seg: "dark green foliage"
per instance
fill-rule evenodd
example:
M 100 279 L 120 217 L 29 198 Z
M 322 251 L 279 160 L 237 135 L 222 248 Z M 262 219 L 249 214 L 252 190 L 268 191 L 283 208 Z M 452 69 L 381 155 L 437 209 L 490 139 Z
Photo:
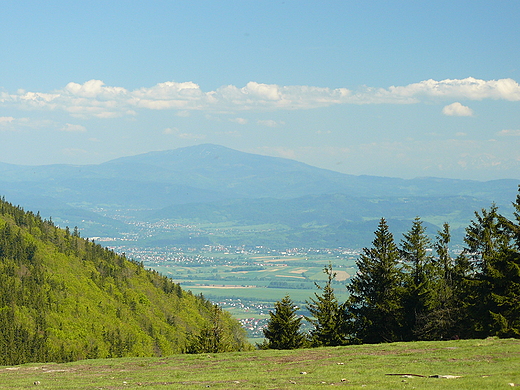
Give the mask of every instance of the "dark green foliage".
M 462 311 L 458 295 L 463 296 L 461 282 L 463 270 L 458 262 L 461 258 L 454 261 L 451 257 L 449 248 L 451 237 L 449 224 L 445 223 L 442 230 L 438 231 L 434 245 L 436 255 L 431 258 L 432 262 L 429 277 L 429 296 L 431 299 L 429 303 L 429 310 L 423 313 L 420 318 L 420 327 L 416 328 L 416 334 L 418 339 L 430 340 L 436 340 L 449 339 L 458 336 L 461 332 L 457 329 L 462 323 L 461 317 Z
M 449 249 L 451 234 L 447 223 L 438 233 L 434 245 L 435 255 L 427 254 L 430 243 L 418 217 L 409 232 L 404 234 L 399 252 L 383 218 L 380 223 L 372 249 L 365 249 L 357 263 L 359 270 L 347 287 L 351 295 L 345 306 L 349 315 L 352 340 L 367 343 L 420 339 L 431 340 L 454 338 L 480 338 L 492 336 L 520 338 L 520 189 L 514 205 L 515 220 L 511 220 L 499 214 L 496 206 L 475 213 L 475 218 L 467 228 L 465 240 L 466 246 L 462 254 L 452 260 Z
M 475 213 L 475 219 L 467 229 L 466 243 L 467 247 L 465 251 L 471 265 L 471 271 L 464 280 L 469 293 L 466 298 L 467 314 L 472 325 L 467 336 L 472 337 L 498 336 L 503 337 L 520 337 L 520 248 L 518 238 L 519 225 L 520 194 L 514 204 L 516 223 L 498 214 L 497 207 L 493 205 L 489 210 L 483 210 L 479 213 Z
M 389 230 L 385 219 L 382 217 L 376 232 L 372 248 L 364 248 L 363 253 L 357 262 L 358 272 L 347 287 L 351 295 L 347 303 L 348 311 L 351 317 L 352 325 L 352 339 L 367 343 L 375 343 L 396 341 L 401 339 L 403 316 L 402 298 L 403 294 L 402 283 L 403 275 L 400 269 L 399 262 L 400 258 L 399 251 Z
M 275 310 L 269 313 L 270 317 L 267 326 L 263 330 L 264 335 L 267 340 L 261 347 L 267 349 L 295 349 L 303 347 L 305 336 L 300 332 L 301 322 L 302 318 L 296 315 L 297 308 L 289 296 L 285 296 L 282 300 L 275 303 Z
M 26 362 L 67 361 L 90 358 L 133 356 L 158 356 L 181 352 L 186 348 L 188 334 L 203 332 L 216 309 L 203 296 L 194 296 L 166 277 L 143 268 L 142 264 L 132 261 L 88 240 L 80 238 L 78 229 L 58 229 L 51 220 L 45 222 L 39 216 L 7 203 L 3 198 L 0 202 L 0 364 L 18 364 Z M 240 350 L 248 347 L 239 323 L 226 314 L 219 314 L 218 319 L 219 338 L 226 341 L 226 350 Z
M 424 333 L 428 315 L 434 304 L 434 299 L 433 285 L 434 277 L 433 273 L 432 256 L 427 252 L 430 247 L 430 243 L 421 220 L 417 217 L 414 221 L 411 229 L 403 235 L 400 252 L 401 259 L 404 264 L 403 287 L 403 333 L 402 337 L 406 341 L 428 338 Z
M 321 295 L 315 294 L 315 298 L 311 298 L 307 303 L 307 307 L 313 318 L 306 318 L 314 327 L 310 335 L 310 341 L 313 346 L 337 346 L 347 344 L 346 336 L 345 313 L 343 306 L 339 304 L 336 298 L 332 287 L 332 283 L 336 275 L 332 269 L 332 265 L 330 264 L 323 269 L 328 278 L 325 286 L 316 285 L 318 289 L 322 291 Z

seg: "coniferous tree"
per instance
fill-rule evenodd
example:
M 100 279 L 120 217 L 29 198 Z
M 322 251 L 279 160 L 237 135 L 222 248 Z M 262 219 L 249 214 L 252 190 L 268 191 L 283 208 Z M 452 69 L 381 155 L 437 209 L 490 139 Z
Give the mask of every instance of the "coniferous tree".
M 268 341 L 259 346 L 266 349 L 295 349 L 303 347 L 305 336 L 300 332 L 301 322 L 301 318 L 296 315 L 297 308 L 287 294 L 281 301 L 277 301 L 274 306 L 275 310 L 269 313 L 270 317 L 266 327 L 263 331 L 265 337 Z
M 364 248 L 357 262 L 358 271 L 347 287 L 350 293 L 347 306 L 352 328 L 352 333 L 357 342 L 368 343 L 376 343 L 397 341 L 401 339 L 402 314 L 402 276 L 399 266 L 399 251 L 389 230 L 385 219 L 382 218 L 378 226 L 372 248 Z
M 332 265 L 330 264 L 323 269 L 327 276 L 327 282 L 323 287 L 316 283 L 315 284 L 318 289 L 322 291 L 321 295 L 315 294 L 315 298 L 311 298 L 307 303 L 307 308 L 313 317 L 305 317 L 314 327 L 310 334 L 310 341 L 312 346 L 334 346 L 345 345 L 348 341 L 346 331 L 346 318 L 344 305 L 340 305 L 335 296 L 332 283 L 336 276 L 332 269 Z
M 432 284 L 432 308 L 424 318 L 423 324 L 421 330 L 422 339 L 437 340 L 451 338 L 455 337 L 459 333 L 456 329 L 456 324 L 459 322 L 461 313 L 459 302 L 457 298 L 457 286 L 461 284 L 456 282 L 462 278 L 457 278 L 456 263 L 451 257 L 449 247 L 451 239 L 450 227 L 448 223 L 444 223 L 442 230 L 438 230 L 434 246 L 436 257 L 433 261 L 432 265 L 432 270 L 430 283 Z
M 513 337 L 520 337 L 520 321 L 519 317 L 520 307 L 519 301 L 520 291 L 520 256 L 515 238 L 515 230 L 519 228 L 515 223 L 498 214 L 497 208 L 494 204 L 489 211 L 484 209 L 479 213 L 475 213 L 475 219 L 466 230 L 465 241 L 467 245 L 465 252 L 473 268 L 473 272 L 467 280 L 470 293 L 467 301 L 469 321 L 472 325 L 468 337 L 485 337 L 490 336 Z M 519 197 L 517 197 L 516 210 L 520 211 Z
M 404 274 L 403 311 L 403 338 L 408 341 L 419 339 L 427 338 L 425 324 L 428 315 L 433 306 L 433 285 L 432 280 L 433 276 L 432 261 L 432 257 L 427 253 L 431 242 L 426 235 L 426 231 L 419 217 L 416 217 L 409 232 L 404 233 L 400 252 L 406 273 Z

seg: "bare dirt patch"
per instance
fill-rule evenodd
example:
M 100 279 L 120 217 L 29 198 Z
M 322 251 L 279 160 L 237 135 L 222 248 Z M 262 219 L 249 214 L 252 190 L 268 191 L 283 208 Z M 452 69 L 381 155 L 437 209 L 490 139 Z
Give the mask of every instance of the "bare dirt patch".
M 339 281 L 344 281 L 350 278 L 350 274 L 349 274 L 345 271 L 335 271 L 336 275 L 336 280 Z

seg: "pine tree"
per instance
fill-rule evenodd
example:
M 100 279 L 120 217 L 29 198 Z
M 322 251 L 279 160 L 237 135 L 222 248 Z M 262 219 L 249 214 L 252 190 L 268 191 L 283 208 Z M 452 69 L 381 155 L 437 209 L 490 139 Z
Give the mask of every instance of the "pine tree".
M 373 248 L 364 248 L 357 262 L 358 271 L 347 287 L 351 295 L 347 303 L 348 312 L 351 318 L 352 332 L 358 342 L 369 343 L 391 342 L 401 340 L 402 310 L 402 276 L 399 267 L 399 251 L 389 230 L 385 219 L 381 218 L 373 243 Z
M 267 326 L 263 330 L 264 335 L 268 341 L 261 345 L 261 348 L 270 349 L 296 349 L 302 347 L 305 339 L 304 335 L 300 332 L 301 322 L 301 318 L 296 315 L 297 308 L 287 294 L 281 301 L 277 301 L 274 306 L 275 310 L 269 313 L 270 317 Z
M 327 282 L 323 287 L 316 283 L 315 284 L 318 289 L 323 291 L 321 295 L 315 294 L 315 298 L 311 298 L 307 303 L 307 308 L 313 317 L 305 317 L 314 327 L 310 334 L 311 338 L 311 344 L 314 346 L 334 346 L 345 345 L 347 342 L 346 328 L 345 323 L 346 320 L 344 307 L 338 303 L 334 293 L 332 283 L 336 276 L 332 269 L 332 265 L 330 264 L 323 269 L 327 276 Z

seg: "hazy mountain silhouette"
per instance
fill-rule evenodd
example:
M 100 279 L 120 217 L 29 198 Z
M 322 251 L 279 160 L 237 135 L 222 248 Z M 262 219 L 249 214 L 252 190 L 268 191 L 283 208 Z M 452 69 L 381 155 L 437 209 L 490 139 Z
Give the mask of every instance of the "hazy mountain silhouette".
M 449 215 L 458 214 L 458 218 L 471 218 L 472 207 L 488 207 L 493 201 L 500 206 L 509 205 L 516 195 L 519 180 L 497 180 L 485 182 L 436 178 L 405 179 L 385 177 L 350 175 L 315 167 L 288 159 L 251 154 L 212 144 L 201 145 L 120 158 L 96 165 L 58 165 L 28 166 L 0 163 L 0 194 L 14 202 L 32 210 L 40 210 L 43 216 L 49 215 L 71 225 L 82 223 L 99 233 L 119 228 L 122 223 L 108 218 L 100 220 L 99 215 L 90 211 L 99 209 L 124 210 L 134 209 L 151 210 L 146 218 L 214 218 L 218 217 L 250 224 L 259 223 L 278 223 L 282 221 L 291 226 L 306 224 L 332 225 L 347 221 L 358 224 L 364 220 L 386 216 L 408 220 L 417 215 Z

